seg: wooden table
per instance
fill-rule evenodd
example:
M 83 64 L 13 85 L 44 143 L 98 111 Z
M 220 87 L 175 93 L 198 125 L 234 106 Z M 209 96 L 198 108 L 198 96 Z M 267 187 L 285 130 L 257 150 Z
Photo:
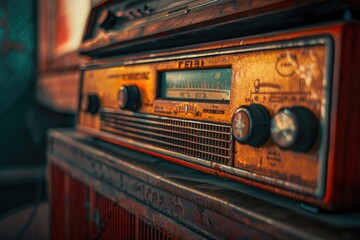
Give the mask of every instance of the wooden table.
M 300 203 L 255 188 L 176 165 L 154 157 L 149 156 L 81 135 L 73 130 L 50 130 L 48 140 L 48 171 L 50 179 L 49 187 L 51 220 L 51 238 L 56 239 L 96 239 L 113 238 L 134 239 L 283 239 L 360 239 L 360 211 L 341 213 L 312 212 L 305 210 Z

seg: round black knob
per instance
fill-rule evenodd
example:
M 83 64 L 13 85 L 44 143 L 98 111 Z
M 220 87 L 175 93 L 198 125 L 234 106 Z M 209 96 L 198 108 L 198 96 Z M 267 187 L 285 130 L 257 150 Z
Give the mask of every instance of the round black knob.
M 234 114 L 232 119 L 232 123 L 233 135 L 236 140 L 241 143 L 250 145 L 254 147 L 259 147 L 263 145 L 267 140 L 269 136 L 269 123 L 270 119 L 269 115 L 267 111 L 263 106 L 256 104 L 252 104 L 248 106 L 242 106 L 236 110 Z
M 101 15 L 99 19 L 100 24 L 98 25 L 102 28 L 106 30 L 108 30 L 112 28 L 115 24 L 117 20 L 117 18 L 115 14 L 108 10 L 104 10 Z
M 100 100 L 98 95 L 96 94 L 87 94 L 83 96 L 82 101 L 81 107 L 84 112 L 89 113 L 93 115 L 94 115 L 99 112 L 100 106 Z
M 275 114 L 271 121 L 271 136 L 276 145 L 281 148 L 286 149 L 302 152 L 309 150 L 314 144 L 317 138 L 319 129 L 318 122 L 315 115 L 309 110 L 303 107 L 296 106 L 291 108 L 284 108 Z
M 130 86 L 123 86 L 118 90 L 118 94 L 117 98 L 118 102 L 118 106 L 122 109 L 124 109 L 134 111 L 137 109 L 140 103 L 140 92 L 137 86 L 132 85 Z

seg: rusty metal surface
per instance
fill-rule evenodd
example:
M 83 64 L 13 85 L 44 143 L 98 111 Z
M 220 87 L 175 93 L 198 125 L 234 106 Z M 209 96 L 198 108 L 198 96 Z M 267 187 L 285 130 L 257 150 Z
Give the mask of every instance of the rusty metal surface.
M 328 119 L 330 78 L 332 49 L 331 38 L 322 36 L 332 31 L 320 30 L 312 37 L 292 39 L 291 33 L 278 36 L 275 42 L 265 38 L 258 38 L 247 44 L 240 39 L 232 42 L 232 49 L 230 43 L 217 43 L 207 47 L 202 52 L 194 48 L 191 53 L 180 55 L 169 52 L 169 56 L 160 56 L 147 59 L 129 60 L 114 62 L 112 67 L 84 69 L 81 92 L 85 96 L 89 94 L 98 94 L 101 102 L 101 113 L 95 115 L 79 111 L 78 124 L 79 128 L 94 135 L 119 142 L 176 157 L 203 166 L 246 178 L 277 186 L 289 190 L 319 198 L 324 194 L 324 180 L 326 157 L 326 139 Z M 215 143 L 220 150 L 209 147 L 206 151 L 202 148 L 206 139 L 198 138 L 201 123 L 207 122 L 229 126 L 234 112 L 241 106 L 254 103 L 262 104 L 272 116 L 283 107 L 301 106 L 311 110 L 316 116 L 324 134 L 312 149 L 304 153 L 282 150 L 269 139 L 264 146 L 255 148 L 248 145 L 243 145 L 229 139 L 225 148 L 219 143 Z M 162 99 L 158 96 L 160 86 L 159 73 L 176 70 L 203 69 L 227 68 L 231 69 L 230 101 L 218 103 L 201 99 L 197 101 Z M 137 113 L 120 110 L 117 103 L 117 92 L 122 85 L 136 85 L 141 93 L 141 103 Z M 221 139 L 220 133 L 231 133 L 231 131 L 213 129 L 215 136 L 209 135 L 210 139 Z M 157 128 L 151 132 L 141 124 L 146 120 Z M 214 160 L 211 155 L 230 156 L 228 161 Z M 186 138 L 193 133 L 182 130 L 188 127 L 196 129 L 194 138 Z M 180 143 L 189 149 L 206 153 L 203 155 L 184 150 Z M 169 138 L 173 132 L 180 133 L 185 132 L 183 140 L 180 134 Z M 171 125 L 170 129 L 163 127 L 163 122 Z M 218 86 L 207 86 L 208 89 L 216 89 Z M 157 116 L 172 117 L 168 119 L 157 118 Z M 173 139 L 180 142 L 175 147 Z M 183 122 L 184 118 L 195 122 Z M 160 135 L 161 142 L 155 136 Z M 207 51 L 212 48 L 217 50 Z
M 327 44 L 323 44 L 325 50 L 316 51 L 316 55 L 311 49 L 322 46 L 298 47 L 311 50 L 300 53 L 305 64 L 300 67 L 293 59 L 279 56 L 279 61 L 273 61 L 273 69 L 266 67 L 266 62 L 257 64 L 269 70 L 269 74 L 259 71 L 271 84 L 262 85 L 263 81 L 236 79 L 238 83 L 248 89 L 248 95 L 241 95 L 239 99 L 231 99 L 240 104 L 250 100 L 266 105 L 272 113 L 282 105 L 291 106 L 293 101 L 312 110 L 320 120 L 320 132 L 319 139 L 313 148 L 304 153 L 289 152 L 272 147 L 272 141 L 268 141 L 263 147 L 255 149 L 235 143 L 233 150 L 239 156 L 227 165 L 201 158 L 193 158 L 162 149 L 158 149 L 155 145 L 140 143 L 134 137 L 126 138 L 121 134 L 109 134 L 99 130 L 102 124 L 99 115 L 92 116 L 80 113 L 80 121 L 89 123 L 86 127 L 78 123 L 78 129 L 108 141 L 156 156 L 197 169 L 250 184 L 328 209 L 344 209 L 359 206 L 360 192 L 357 156 L 359 132 L 357 121 L 360 111 L 353 107 L 358 102 L 357 85 L 359 77 L 354 66 L 359 60 L 360 56 L 356 50 L 359 37 L 359 25 L 355 22 L 340 22 L 332 25 L 323 24 L 308 28 L 301 28 L 293 30 L 223 41 L 216 43 L 204 43 L 195 46 L 141 53 L 137 55 L 117 56 L 119 58 L 94 60 L 84 68 L 87 72 L 104 70 L 102 77 L 106 76 L 106 71 L 114 71 L 118 68 L 129 70 L 138 66 L 151 68 L 157 61 L 162 62 L 158 66 L 178 61 L 178 66 L 172 64 L 173 70 L 183 67 L 193 69 L 206 67 L 201 60 L 212 56 L 216 63 L 217 53 L 224 57 L 239 55 L 246 56 L 246 46 L 255 47 L 255 52 L 265 47 L 271 42 L 282 43 L 297 39 L 314 39 L 314 36 L 325 37 Z M 195 120 L 205 118 L 210 121 L 223 121 L 226 125 L 229 121 L 219 116 L 228 114 L 226 109 L 240 107 L 232 104 L 200 103 L 187 101 L 179 102 L 156 99 L 152 102 L 145 99 L 141 110 L 153 108 L 153 113 L 162 116 L 173 116 L 178 120 L 184 119 Z M 303 104 L 298 100 L 276 96 L 282 104 L 271 103 L 267 94 L 257 94 L 261 91 L 269 89 L 286 78 L 294 80 L 286 86 L 295 91 L 295 83 L 301 89 L 306 91 L 311 98 Z M 112 86 L 117 86 L 121 82 L 147 86 L 147 84 L 132 82 L 127 79 L 121 79 Z M 121 111 L 111 107 L 99 114 L 117 114 Z M 242 72 L 241 63 L 234 62 L 236 75 Z M 100 99 L 105 98 L 108 105 L 112 96 L 105 96 L 103 92 L 99 92 Z M 285 70 L 280 70 L 280 74 L 275 72 L 284 63 L 290 67 Z M 214 108 L 201 111 L 192 111 L 208 105 Z M 305 90 L 298 83 L 303 79 L 307 86 Z M 149 75 L 140 74 L 132 77 L 153 76 L 150 70 Z M 251 73 L 253 66 L 249 65 L 245 72 Z M 312 96 L 323 94 L 322 100 L 317 99 Z M 154 92 L 145 91 L 148 95 L 157 96 Z M 128 112 L 129 116 L 136 117 L 137 113 Z M 140 82 L 152 81 L 152 77 L 148 80 L 139 79 Z M 247 150 L 241 155 L 237 149 Z M 274 88 L 270 91 L 277 92 L 282 90 Z M 317 179 L 311 172 L 317 172 Z M 116 123 L 117 119 L 107 118 Z M 97 91 L 94 83 L 92 91 Z M 232 162 L 241 168 L 233 167 Z M 185 114 L 185 109 L 192 110 Z M 264 154 L 257 154 L 258 149 Z M 266 101 L 259 97 L 267 97 Z M 250 165 L 245 157 L 250 159 Z M 285 161 L 291 158 L 295 161 Z M 343 187 L 344 184 L 353 187 Z M 102 87 L 107 88 L 105 83 Z M 111 89 L 112 94 L 116 91 Z M 236 90 L 242 92 L 241 88 Z M 287 77 L 282 75 L 292 75 Z
M 360 216 L 357 212 L 340 214 L 332 213 L 310 213 L 301 209 L 298 202 L 285 199 L 241 184 L 211 176 L 146 155 L 86 137 L 71 130 L 52 130 L 49 136 L 49 147 L 48 151 L 49 165 L 57 165 L 62 171 L 115 202 L 131 202 L 135 200 L 141 208 L 131 208 L 132 204 L 126 207 L 135 211 L 139 211 L 149 217 L 146 213 L 151 210 L 153 216 L 165 216 L 171 220 L 172 224 L 162 225 L 167 227 L 176 226 L 187 229 L 191 232 L 207 238 L 215 238 L 226 239 L 247 236 L 255 238 L 308 239 L 344 239 L 359 238 Z
M 218 1 L 168 1 L 167 9 L 162 7 L 154 1 L 132 3 L 127 1 L 120 3 L 111 0 L 102 2 L 92 10 L 80 49 L 81 53 L 96 56 L 105 56 L 133 52 L 185 45 L 207 41 L 212 41 L 222 39 L 266 32 L 296 26 L 300 24 L 314 23 L 330 19 L 341 19 L 343 10 L 356 8 L 357 2 L 340 0 L 328 1 L 324 0 L 310 1 L 305 0 L 299 1 L 280 0 L 262 1 L 255 0 L 251 1 L 245 1 L 241 0 L 231 1 L 226 0 Z M 102 21 L 108 10 L 118 17 L 116 23 L 106 30 L 100 27 Z M 322 9 L 316 12 L 315 9 Z

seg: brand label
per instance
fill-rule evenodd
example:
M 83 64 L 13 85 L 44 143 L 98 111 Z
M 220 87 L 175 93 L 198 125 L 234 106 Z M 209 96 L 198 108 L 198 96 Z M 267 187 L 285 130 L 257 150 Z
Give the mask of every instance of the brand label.
M 108 78 L 115 78 L 125 80 L 148 80 L 150 72 L 136 72 L 134 73 L 127 73 L 117 74 L 109 75 Z

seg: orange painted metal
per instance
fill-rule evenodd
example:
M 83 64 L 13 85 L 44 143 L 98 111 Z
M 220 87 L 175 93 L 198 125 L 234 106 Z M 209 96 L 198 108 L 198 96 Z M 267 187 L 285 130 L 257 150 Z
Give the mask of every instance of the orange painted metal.
M 92 115 L 79 110 L 78 126 L 80 131 L 90 135 L 192 168 L 239 181 L 331 210 L 355 207 L 360 205 L 360 175 L 358 171 L 360 163 L 356 160 L 359 147 L 360 128 L 358 122 L 360 115 L 360 75 L 357 70 L 357 66 L 360 62 L 360 26 L 355 23 L 341 23 L 333 25 L 323 26 L 289 32 L 225 41 L 214 44 L 204 44 L 195 48 L 175 50 L 171 52 L 161 52 L 157 54 L 95 61 L 88 66 L 103 66 L 119 62 L 132 63 L 128 65 L 96 69 L 84 69 L 81 94 L 94 93 L 99 95 L 103 108 L 117 109 L 116 94 L 121 85 L 135 84 L 141 90 L 142 104 L 137 112 L 146 114 L 207 122 L 230 124 L 232 115 L 238 107 L 255 102 L 264 105 L 271 115 L 283 107 L 300 106 L 308 108 L 320 119 L 326 118 L 325 107 L 329 110 L 328 120 L 322 127 L 322 131 L 329 131 L 328 139 L 319 139 L 313 148 L 304 153 L 300 153 L 279 149 L 270 139 L 263 147 L 257 148 L 237 143 L 233 146 L 233 161 L 228 164 L 234 169 L 241 169 L 253 174 L 257 174 L 297 184 L 312 191 L 301 191 L 277 186 L 270 182 L 254 180 L 224 170 L 223 165 L 213 162 L 208 167 L 157 152 L 106 136 L 101 134 L 100 114 Z M 207 68 L 224 67 L 231 66 L 233 70 L 232 89 L 229 104 L 202 102 L 172 101 L 157 98 L 158 72 L 182 69 L 181 60 L 162 61 L 157 63 L 135 63 L 143 59 L 162 58 L 166 60 L 166 56 L 188 55 L 210 51 L 218 51 L 243 47 L 262 46 L 290 41 L 300 41 L 311 38 L 320 38 L 324 36 L 330 40 L 331 44 L 320 44 L 290 47 L 272 50 L 257 49 L 252 51 L 201 58 Z M 289 99 L 280 103 L 275 103 L 262 99 L 254 99 L 247 97 L 254 87 L 254 82 L 262 79 L 270 79 L 270 83 L 292 92 L 300 88 L 297 80 L 303 80 L 311 101 L 303 102 L 298 99 Z M 258 160 L 269 152 L 275 152 L 282 157 L 280 162 L 261 165 Z M 191 105 L 203 113 L 201 115 L 181 113 L 174 115 L 174 109 L 185 104 Z M 293 65 L 293 69 L 279 69 L 276 65 L 288 56 L 287 63 L 297 60 L 297 66 Z M 319 146 L 325 142 L 326 149 L 324 158 L 325 164 L 319 165 Z M 138 79 L 129 80 L 122 76 L 133 73 L 147 73 Z M 323 193 L 315 194 L 311 192 L 316 190 L 321 180 L 324 185 Z M 223 110 L 225 114 L 217 115 L 203 109 Z M 184 60 L 194 64 L 199 58 L 189 58 Z M 168 110 L 163 112 L 156 111 L 156 107 Z
M 359 25 L 345 25 L 338 37 L 342 39 L 340 50 L 336 50 L 339 57 L 335 57 L 334 62 L 335 67 L 334 72 L 334 77 L 338 77 L 338 81 L 334 81 L 333 86 L 331 119 L 329 149 L 329 157 L 328 161 L 326 193 L 324 197 L 323 202 L 329 206 L 337 206 L 341 207 L 356 206 L 360 206 L 360 173 L 359 175 L 360 164 L 358 155 L 360 147 L 360 128 L 359 124 L 360 120 L 360 76 L 358 68 L 360 61 L 360 48 L 359 44 L 360 34 L 360 29 Z

